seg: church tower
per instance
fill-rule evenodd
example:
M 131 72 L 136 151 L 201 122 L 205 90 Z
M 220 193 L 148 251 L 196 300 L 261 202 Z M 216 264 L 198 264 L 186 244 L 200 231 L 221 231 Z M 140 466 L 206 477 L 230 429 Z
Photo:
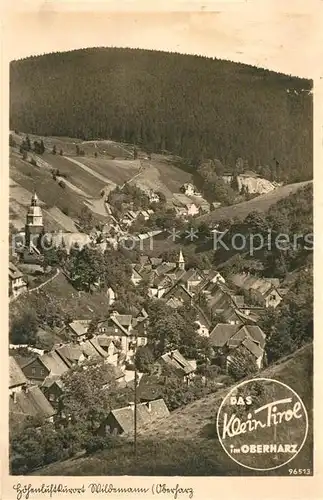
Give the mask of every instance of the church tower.
M 181 270 L 185 271 L 185 262 L 182 251 L 181 249 L 180 251 L 178 264 L 178 268 Z
M 41 208 L 39 205 L 39 201 L 36 193 L 34 193 L 31 200 L 31 204 L 28 209 L 26 218 L 25 233 L 25 245 L 29 252 L 33 248 L 37 248 L 39 244 L 39 240 L 42 233 L 44 229 L 43 224 L 43 217 Z

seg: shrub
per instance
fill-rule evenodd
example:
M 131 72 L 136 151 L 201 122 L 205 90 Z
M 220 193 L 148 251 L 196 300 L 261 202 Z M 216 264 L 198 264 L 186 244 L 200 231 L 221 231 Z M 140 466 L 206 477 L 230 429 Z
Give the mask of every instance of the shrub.
M 36 166 L 37 166 L 37 163 L 35 159 L 33 158 L 31 158 L 30 163 L 31 165 Z
M 60 180 L 58 184 L 60 187 L 64 189 L 66 186 L 65 182 L 61 180 Z
M 91 436 L 85 444 L 85 447 L 86 453 L 91 454 L 97 451 L 103 450 L 104 449 L 108 447 L 108 440 L 106 437 L 98 436 Z

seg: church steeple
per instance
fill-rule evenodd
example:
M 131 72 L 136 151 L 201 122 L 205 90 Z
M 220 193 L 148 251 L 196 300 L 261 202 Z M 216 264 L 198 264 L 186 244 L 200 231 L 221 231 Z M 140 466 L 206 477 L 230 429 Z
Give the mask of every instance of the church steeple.
M 185 269 L 185 261 L 183 255 L 182 250 L 180 250 L 178 264 L 178 268 L 184 271 Z
M 34 193 L 31 200 L 31 206 L 38 206 L 38 197 L 35 191 Z
M 28 209 L 26 217 L 25 234 L 25 244 L 27 248 L 31 249 L 32 246 L 37 247 L 40 235 L 43 233 L 43 216 L 41 207 L 39 205 L 39 200 L 37 194 L 34 192 L 31 199 L 31 203 Z

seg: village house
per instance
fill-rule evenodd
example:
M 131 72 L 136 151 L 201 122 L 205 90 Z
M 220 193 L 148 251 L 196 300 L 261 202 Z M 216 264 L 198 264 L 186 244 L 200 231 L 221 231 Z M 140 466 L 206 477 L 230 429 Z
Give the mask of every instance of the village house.
M 63 394 L 64 390 L 64 386 L 60 376 L 54 375 L 56 376 L 49 376 L 45 379 L 40 387 L 43 393 L 47 399 L 56 411 L 59 409 L 61 398 Z
M 242 345 L 254 356 L 256 364 L 259 369 L 263 368 L 264 350 L 266 339 L 265 333 L 257 325 L 238 325 L 234 324 L 218 323 L 211 332 L 209 338 L 210 344 L 214 350 L 215 357 L 221 364 L 230 362 L 230 354 L 232 350 L 241 345 Z
M 114 435 L 127 434 L 132 434 L 134 430 L 134 403 L 130 403 L 129 406 L 113 410 L 109 414 L 100 427 L 98 434 L 105 436 L 110 434 Z M 163 399 L 159 399 L 150 402 L 137 404 L 137 426 L 142 429 L 142 427 L 158 420 L 163 419 L 169 416 L 169 411 Z
M 25 417 L 33 417 L 43 419 L 45 419 L 50 422 L 53 422 L 56 411 L 47 399 L 41 390 L 38 386 L 31 386 L 25 385 L 20 392 L 12 394 L 9 398 L 9 410 L 10 416 L 14 416 L 15 418 L 19 418 L 19 422 L 20 424 Z
M 181 305 L 185 304 L 189 304 L 192 305 L 193 303 L 193 295 L 182 283 L 178 282 L 177 282 L 164 294 L 164 298 L 168 300 L 172 299 L 181 303 Z M 174 301 L 173 304 L 174 306 Z
M 191 216 L 192 217 L 198 215 L 200 211 L 199 207 L 190 198 L 184 194 L 180 193 L 175 193 L 174 195 L 174 199 L 173 203 L 176 214 L 179 217 L 187 217 Z
M 251 301 L 254 301 L 260 305 L 267 308 L 269 307 L 276 308 L 283 299 L 284 294 L 285 291 L 280 289 L 280 280 L 276 278 L 261 278 L 253 276 L 248 273 L 235 274 L 231 279 L 235 286 L 242 289 L 248 293 Z
M 9 359 L 9 408 L 10 416 L 13 416 L 21 421 L 26 417 L 39 417 L 52 421 L 55 414 L 55 410 L 46 398 L 38 386 L 31 386 L 22 370 L 14 357 L 10 356 Z
M 97 331 L 102 334 L 105 334 L 119 346 L 121 351 L 124 355 L 126 360 L 131 359 L 135 353 L 136 349 L 136 346 L 143 346 L 147 344 L 147 338 L 145 328 L 140 326 L 140 320 L 139 322 L 131 315 L 124 315 L 120 314 L 115 310 L 107 319 L 99 322 L 97 326 Z
M 68 360 L 63 360 L 57 352 L 52 351 L 41 356 L 38 356 L 25 364 L 21 368 L 26 378 L 36 384 L 42 384 L 46 377 L 50 375 L 58 375 L 60 376 L 69 371 L 72 366 Z
M 80 342 L 86 340 L 87 336 L 88 329 L 91 322 L 91 320 L 87 319 L 77 319 L 68 324 L 65 330 L 66 335 L 69 337 L 73 340 Z
M 14 393 L 20 392 L 25 385 L 26 385 L 28 381 L 16 360 L 13 356 L 9 356 L 9 394 L 11 395 Z
M 165 366 L 173 372 L 178 376 L 183 379 L 184 382 L 188 383 L 194 377 L 196 368 L 187 360 L 182 356 L 178 350 L 174 350 L 164 354 L 158 359 L 156 363 L 160 365 L 161 367 Z
M 102 335 L 97 335 L 95 338 L 98 343 L 103 350 L 107 353 L 106 362 L 114 366 L 117 366 L 118 362 L 118 357 L 119 351 L 117 347 L 111 338 L 110 338 L 105 334 L 100 334 Z
M 142 278 L 138 271 L 136 269 L 136 264 L 132 264 L 132 274 L 130 279 L 134 286 L 138 286 L 139 284 L 142 280 Z
M 180 280 L 188 291 L 193 292 L 196 287 L 202 282 L 203 278 L 203 273 L 197 269 L 191 268 L 183 274 L 181 275 Z
M 207 305 L 206 308 L 205 313 L 212 316 L 212 321 L 217 317 L 221 322 L 225 322 L 233 324 L 241 324 L 241 317 L 237 314 L 238 310 L 235 304 L 231 293 L 229 289 L 225 288 L 223 284 L 210 282 L 207 286 L 204 287 L 201 293 L 205 300 Z M 200 298 L 198 302 L 202 301 L 200 296 Z
M 27 290 L 27 285 L 23 277 L 23 273 L 11 262 L 9 262 L 9 296 L 15 298 L 21 294 L 26 292 Z
M 198 310 L 196 323 L 197 327 L 197 334 L 203 337 L 209 337 L 210 329 L 211 324 L 209 319 L 202 309 L 198 306 L 196 306 L 197 310 Z

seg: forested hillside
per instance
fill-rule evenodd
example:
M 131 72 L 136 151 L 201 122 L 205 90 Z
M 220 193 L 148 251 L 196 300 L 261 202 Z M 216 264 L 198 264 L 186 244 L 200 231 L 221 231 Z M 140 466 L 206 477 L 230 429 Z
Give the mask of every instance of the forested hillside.
M 12 62 L 10 74 L 11 106 L 10 128 L 32 133 L 78 137 L 86 140 L 104 138 L 138 144 L 148 151 L 168 151 L 190 160 L 196 167 L 203 159 L 218 158 L 227 169 L 233 168 L 238 158 L 242 159 L 245 167 L 260 172 L 259 167 L 271 172 L 271 178 L 291 182 L 310 179 L 312 175 L 312 97 L 310 93 L 312 82 L 240 64 L 202 57 L 132 49 L 100 48 L 45 55 Z

